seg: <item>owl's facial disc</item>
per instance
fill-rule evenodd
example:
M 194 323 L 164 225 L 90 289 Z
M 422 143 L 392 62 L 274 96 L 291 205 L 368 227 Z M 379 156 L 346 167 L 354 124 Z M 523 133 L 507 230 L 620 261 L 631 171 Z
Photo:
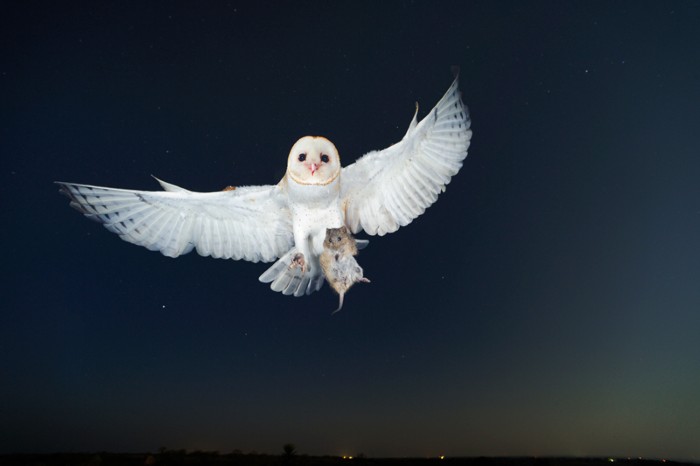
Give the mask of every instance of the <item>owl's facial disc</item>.
M 305 136 L 295 143 L 290 152 L 288 160 L 288 171 L 290 176 L 298 183 L 320 185 L 328 184 L 336 178 L 340 171 L 340 162 L 337 150 L 333 144 L 328 140 L 322 137 Z

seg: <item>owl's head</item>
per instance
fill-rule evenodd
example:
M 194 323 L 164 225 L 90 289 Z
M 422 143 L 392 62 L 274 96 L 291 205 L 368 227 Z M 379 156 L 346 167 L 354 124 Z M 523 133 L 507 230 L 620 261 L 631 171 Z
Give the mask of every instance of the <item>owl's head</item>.
M 298 140 L 291 149 L 288 159 L 288 173 L 293 180 L 300 184 L 315 185 L 325 185 L 336 179 L 341 169 L 339 154 L 334 144 L 324 137 L 316 136 L 305 136 Z

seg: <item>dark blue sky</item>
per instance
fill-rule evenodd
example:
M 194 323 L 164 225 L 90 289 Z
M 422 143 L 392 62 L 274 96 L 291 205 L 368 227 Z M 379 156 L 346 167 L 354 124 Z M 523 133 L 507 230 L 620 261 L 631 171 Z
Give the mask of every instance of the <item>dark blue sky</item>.
M 278 452 L 287 441 L 309 454 L 432 455 L 619 455 L 700 460 L 700 142 L 700 8 L 696 2 L 340 2 L 291 4 L 220 2 L 3 2 L 0 17 L 0 192 L 5 250 L 0 321 L 0 453 L 80 450 L 155 451 L 158 447 Z M 350 290 L 343 311 L 331 317 L 338 299 L 329 289 L 298 299 L 281 296 L 256 280 L 266 265 L 187 256 L 173 260 L 127 243 L 71 210 L 52 182 L 58 180 L 137 189 L 158 189 L 150 174 L 193 190 L 212 191 L 229 185 L 270 184 L 282 178 L 289 148 L 300 136 L 318 133 L 334 141 L 346 165 L 368 151 L 386 147 L 402 138 L 418 99 L 424 114 L 450 85 L 452 64 L 461 66 L 461 86 L 472 115 L 474 136 L 466 163 L 437 203 L 411 225 L 372 242 L 357 258 L 373 282 Z

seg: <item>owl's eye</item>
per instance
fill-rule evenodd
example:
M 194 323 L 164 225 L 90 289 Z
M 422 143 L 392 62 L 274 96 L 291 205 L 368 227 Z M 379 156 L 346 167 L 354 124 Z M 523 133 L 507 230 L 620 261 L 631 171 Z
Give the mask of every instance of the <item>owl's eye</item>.
M 321 156 L 321 160 L 323 163 L 327 163 L 329 160 L 329 156 L 325 154 L 322 154 Z
M 301 153 L 300 155 L 299 153 L 298 160 L 301 162 L 305 161 L 306 157 L 306 153 Z

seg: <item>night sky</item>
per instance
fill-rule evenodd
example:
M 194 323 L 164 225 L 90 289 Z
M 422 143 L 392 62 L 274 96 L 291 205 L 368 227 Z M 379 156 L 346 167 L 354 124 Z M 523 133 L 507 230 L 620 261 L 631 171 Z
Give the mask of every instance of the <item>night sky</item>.
M 696 2 L 327 2 L 278 5 L 274 2 L 4 2 L 0 3 L 0 198 L 4 252 L 0 325 L 0 453 L 70 451 L 155 451 L 159 448 L 279 453 L 288 441 L 301 453 L 382 456 L 603 455 L 700 460 L 700 4 Z M 130 244 L 74 211 L 56 189 L 55 180 L 137 189 L 160 189 L 151 175 L 196 191 L 217 191 L 228 185 L 274 184 L 283 176 L 290 147 L 303 134 L 325 135 L 335 143 L 346 165 L 368 151 L 387 147 L 403 137 L 418 100 L 423 117 L 452 83 L 451 65 L 460 65 L 461 89 L 472 116 L 473 140 L 465 164 L 435 205 L 407 227 L 385 237 L 373 237 L 357 258 L 372 282 L 350 289 L 342 312 L 330 316 L 338 301 L 328 286 L 305 298 L 284 297 L 256 280 L 268 265 L 203 258 L 194 253 L 174 260 Z

